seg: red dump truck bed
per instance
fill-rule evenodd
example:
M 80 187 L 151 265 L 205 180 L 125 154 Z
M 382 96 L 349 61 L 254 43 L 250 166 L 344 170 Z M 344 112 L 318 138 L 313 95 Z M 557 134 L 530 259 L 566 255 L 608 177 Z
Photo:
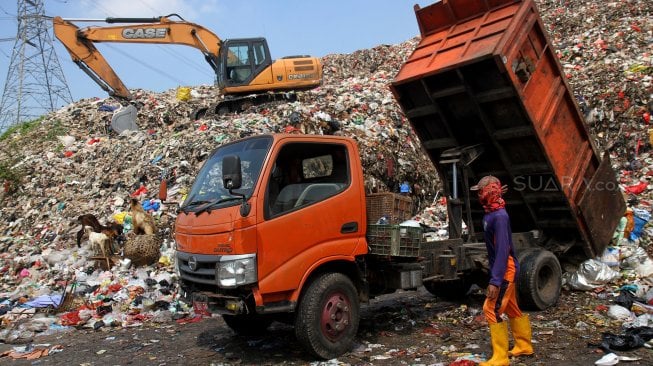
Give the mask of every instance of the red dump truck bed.
M 506 198 L 514 232 L 539 229 L 559 243 L 573 241 L 588 257 L 600 254 L 608 243 L 626 207 L 607 155 L 602 160 L 595 148 L 532 0 L 444 0 L 424 8 L 414 6 L 422 38 L 416 49 L 396 76 L 391 88 L 439 173 L 450 196 L 453 179 L 443 161 L 442 152 L 477 145 L 482 147 L 483 153 L 470 163 L 457 190 L 466 189 L 487 173 L 496 176 L 510 187 Z M 474 229 L 479 232 L 483 209 L 473 199 L 470 211 Z

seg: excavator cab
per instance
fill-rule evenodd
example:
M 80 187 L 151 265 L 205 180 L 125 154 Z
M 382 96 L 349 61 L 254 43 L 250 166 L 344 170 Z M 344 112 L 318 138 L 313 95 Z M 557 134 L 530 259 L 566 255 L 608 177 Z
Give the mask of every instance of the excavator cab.
M 270 53 L 267 42 L 264 38 L 249 38 L 245 39 L 239 39 L 225 40 L 221 46 L 218 59 L 217 76 L 217 86 L 221 89 L 248 85 L 267 68 L 272 64 Z M 271 68 L 266 71 L 271 74 Z

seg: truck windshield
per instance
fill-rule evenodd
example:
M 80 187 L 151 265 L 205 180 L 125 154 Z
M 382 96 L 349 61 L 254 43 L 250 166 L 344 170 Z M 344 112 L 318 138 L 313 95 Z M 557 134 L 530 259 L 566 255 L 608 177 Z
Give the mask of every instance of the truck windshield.
M 239 196 L 233 195 L 223 186 L 222 171 L 222 159 L 228 155 L 238 155 L 241 160 L 242 184 L 240 188 L 233 191 L 245 195 L 245 200 L 251 196 L 258 180 L 264 159 L 270 148 L 272 140 L 271 136 L 263 136 L 237 142 L 219 147 L 206 162 L 200 170 L 188 196 L 180 208 L 185 211 L 194 211 L 209 203 L 216 206 L 239 204 Z

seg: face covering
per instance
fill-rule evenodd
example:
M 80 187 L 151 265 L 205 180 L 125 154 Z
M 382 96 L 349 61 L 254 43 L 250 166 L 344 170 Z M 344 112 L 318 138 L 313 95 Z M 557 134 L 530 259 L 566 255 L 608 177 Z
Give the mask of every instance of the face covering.
M 500 183 L 496 182 L 492 182 L 483 187 L 478 193 L 480 202 L 484 208 L 487 213 L 495 211 L 505 207 L 505 202 L 501 196 L 502 194 L 502 188 Z

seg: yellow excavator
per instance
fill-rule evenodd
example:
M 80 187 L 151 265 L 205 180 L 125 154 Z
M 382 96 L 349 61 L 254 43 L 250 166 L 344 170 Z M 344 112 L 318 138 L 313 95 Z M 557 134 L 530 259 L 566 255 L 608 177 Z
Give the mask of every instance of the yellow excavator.
M 96 48 L 94 43 L 106 42 L 160 44 L 179 44 L 194 47 L 200 50 L 215 73 L 217 86 L 226 98 L 210 106 L 197 109 L 191 117 L 196 119 L 208 114 L 221 114 L 231 112 L 238 112 L 248 106 L 276 100 L 295 100 L 296 94 L 288 92 L 318 87 L 322 82 L 322 66 L 319 58 L 307 56 L 291 56 L 272 61 L 266 38 L 251 38 L 222 40 L 210 30 L 200 25 L 186 21 L 176 13 L 171 15 L 149 18 L 64 19 L 58 16 L 53 18 L 54 33 L 67 49 L 75 63 L 84 71 L 104 90 L 112 96 L 127 100 L 132 98 L 131 94 L 106 60 Z M 79 27 L 74 24 L 80 22 L 105 22 L 109 24 L 122 23 L 121 25 Z

